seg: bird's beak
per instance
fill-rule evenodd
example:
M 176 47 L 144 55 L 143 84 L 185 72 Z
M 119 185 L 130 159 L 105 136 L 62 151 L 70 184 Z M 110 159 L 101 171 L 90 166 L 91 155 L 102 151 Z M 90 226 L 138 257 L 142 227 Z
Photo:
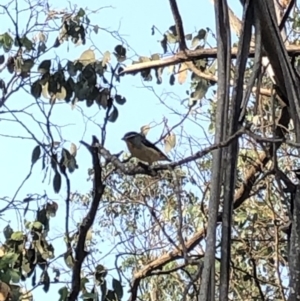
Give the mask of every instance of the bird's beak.
M 125 140 L 124 136 L 123 138 L 122 136 L 121 140 Z

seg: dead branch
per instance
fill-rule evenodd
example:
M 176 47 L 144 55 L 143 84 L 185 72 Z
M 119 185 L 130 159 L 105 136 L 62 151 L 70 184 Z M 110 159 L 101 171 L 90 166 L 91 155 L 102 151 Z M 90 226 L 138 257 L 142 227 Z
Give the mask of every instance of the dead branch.
M 217 48 L 203 48 L 205 49 L 187 50 L 185 52 L 181 51 L 178 52 L 174 55 L 168 58 L 146 62 L 134 64 L 126 67 L 124 69 L 120 74 L 127 74 L 139 72 L 146 69 L 164 67 L 184 62 L 201 59 L 208 58 L 212 58 L 212 59 L 217 57 Z M 287 45 L 286 50 L 289 56 L 293 56 L 299 54 L 300 54 L 300 45 Z M 231 58 L 235 59 L 237 55 L 238 49 L 237 47 L 231 47 Z M 253 58 L 254 54 L 254 49 L 252 46 L 249 53 L 249 58 Z M 263 56 L 267 56 L 265 52 L 263 52 Z

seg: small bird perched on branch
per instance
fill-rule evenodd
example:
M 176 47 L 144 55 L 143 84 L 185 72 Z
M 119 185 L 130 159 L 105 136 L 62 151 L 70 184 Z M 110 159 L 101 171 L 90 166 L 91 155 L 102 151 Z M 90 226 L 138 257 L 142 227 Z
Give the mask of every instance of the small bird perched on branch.
M 152 143 L 147 140 L 144 135 L 141 134 L 136 132 L 127 132 L 122 139 L 126 142 L 129 151 L 130 151 L 131 155 L 137 158 L 142 161 L 146 162 L 150 164 L 157 161 L 167 161 L 171 162 L 171 160 L 158 148 Z

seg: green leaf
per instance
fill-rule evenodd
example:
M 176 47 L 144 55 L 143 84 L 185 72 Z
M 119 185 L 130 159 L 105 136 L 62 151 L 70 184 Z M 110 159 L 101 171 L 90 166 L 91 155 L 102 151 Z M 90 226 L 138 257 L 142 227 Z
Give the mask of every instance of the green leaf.
M 117 109 L 114 105 L 113 108 L 113 110 L 110 114 L 108 118 L 108 122 L 109 121 L 113 123 L 117 120 L 119 114 Z
M 72 251 L 67 251 L 64 255 L 64 259 L 67 266 L 68 267 L 71 269 L 73 268 L 74 264 L 74 260 L 72 255 Z
M 24 36 L 20 39 L 22 44 L 25 47 L 28 52 L 32 50 L 33 50 L 33 44 L 31 40 L 30 40 L 25 36 Z
M 121 300 L 121 299 L 123 296 L 123 288 L 120 282 L 121 281 L 116 280 L 118 279 L 113 278 L 112 284 L 114 291 L 116 294 L 119 300 Z
M 59 192 L 61 188 L 61 176 L 59 172 L 56 172 L 54 177 L 53 180 L 53 185 L 54 191 L 55 193 L 59 193 Z
M 11 252 L 9 252 L 5 254 L 1 257 L 0 266 L 0 267 L 4 265 L 11 264 L 12 264 L 18 260 L 19 255 L 15 253 Z
M 25 60 L 24 60 L 22 65 L 21 66 L 21 70 L 22 72 L 26 72 L 26 73 L 31 71 L 31 70 L 34 65 L 34 61 L 31 59 L 27 59 Z
M 1 35 L 0 36 L 1 45 L 3 48 L 5 52 L 9 52 L 11 50 L 13 43 L 13 39 L 7 32 Z
M 62 287 L 64 288 L 60 288 L 58 291 L 58 292 L 60 296 L 59 301 L 66 301 L 68 297 L 69 293 L 68 288 L 66 287 Z
M 12 269 L 9 271 L 11 279 L 12 282 L 17 283 L 20 281 L 20 277 L 21 278 L 19 273 L 18 272 L 18 271 Z
M 80 8 L 77 14 L 77 17 L 81 17 L 85 16 L 85 11 L 81 8 Z
M 23 239 L 23 232 L 21 231 L 17 231 L 13 233 L 12 232 L 11 238 L 12 240 L 17 241 L 22 241 Z
M 39 145 L 37 145 L 33 150 L 32 154 L 32 158 L 31 159 L 32 165 L 36 163 L 38 160 L 41 154 L 41 149 Z
M 85 293 L 83 294 L 82 294 L 81 298 L 84 299 L 93 299 L 93 300 L 97 298 L 97 294 L 93 293 Z
M 42 230 L 43 228 L 43 224 L 41 222 L 37 221 L 36 221 L 32 224 L 32 228 L 38 230 Z

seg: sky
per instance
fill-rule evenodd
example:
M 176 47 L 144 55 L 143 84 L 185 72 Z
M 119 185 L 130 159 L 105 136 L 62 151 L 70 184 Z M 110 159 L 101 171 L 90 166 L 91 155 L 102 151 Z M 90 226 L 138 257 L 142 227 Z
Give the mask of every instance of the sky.
M 149 56 L 154 53 L 163 53 L 160 43 L 161 37 L 158 33 L 151 35 L 151 29 L 154 24 L 161 32 L 165 32 L 174 23 L 168 0 L 141 1 L 137 0 L 102 1 L 89 1 L 88 8 L 91 12 L 101 7 L 104 8 L 89 16 L 92 24 L 108 30 L 118 32 L 131 48 L 127 52 L 127 57 L 142 56 Z M 170 127 L 181 119 L 162 105 L 152 91 L 143 87 L 146 85 L 154 88 L 157 95 L 162 97 L 168 106 L 182 111 L 181 101 L 187 97 L 186 92 L 190 86 L 189 80 L 183 85 L 176 84 L 170 88 L 168 81 L 168 77 L 164 76 L 164 82 L 161 86 L 153 83 L 143 83 L 139 75 L 133 76 L 129 75 L 122 78 L 118 86 L 118 93 L 125 96 L 128 101 L 122 106 L 118 106 L 119 112 L 119 117 L 116 123 L 108 123 L 106 148 L 112 153 L 126 151 L 126 147 L 121 138 L 127 131 L 139 131 L 142 125 L 160 123 L 163 118 L 167 118 Z M 31 163 L 31 153 L 36 144 L 33 140 L 25 139 L 28 135 L 24 129 L 8 114 L 0 115 L 0 139 L 1 197 L 12 197 L 29 172 Z M 86 116 L 99 123 L 103 118 L 104 111 L 99 110 L 96 105 L 88 109 L 83 102 L 73 110 L 69 104 L 62 103 L 54 107 L 51 121 L 62 126 L 62 136 L 66 140 L 65 147 L 69 148 L 71 141 L 78 146 L 80 139 L 90 143 L 92 135 L 100 136 L 99 128 L 82 116 L 82 109 Z M 64 224 L 60 221 L 64 219 L 65 211 L 64 201 L 66 189 L 62 189 L 57 196 L 53 191 L 51 178 L 42 183 L 44 175 L 39 161 L 34 167 L 29 179 L 17 194 L 16 199 L 21 201 L 29 193 L 33 192 L 42 194 L 46 191 L 50 199 L 59 203 L 58 215 L 50 221 L 51 229 L 49 236 L 54 238 L 60 233 L 64 233 Z M 177 0 L 183 21 L 185 34 L 197 32 L 199 29 L 209 27 L 215 32 L 213 4 L 208 0 L 197 1 L 185 0 Z M 85 148 L 79 147 L 77 157 L 79 169 L 70 176 L 72 192 L 87 193 L 91 188 L 92 183 L 87 180 L 87 169 L 91 167 L 91 157 Z M 54 59 L 56 54 L 61 58 L 72 60 L 78 59 L 82 52 L 92 46 L 88 44 L 75 47 L 66 43 L 43 57 L 43 59 Z M 92 34 L 92 40 L 101 52 L 112 51 L 119 42 L 104 30 L 100 29 L 98 34 Z M 11 96 L 5 105 L 11 110 L 24 108 L 35 101 L 28 93 L 21 91 Z M 12 211 L 1 216 L 0 222 L 3 228 L 9 223 L 13 229 L 18 230 L 23 227 L 24 217 Z M 23 114 L 16 114 L 36 136 L 40 140 L 45 142 L 43 135 L 31 118 Z M 13 30 L 13 26 L 6 15 L 1 15 L 0 34 L 9 30 Z M 63 0 L 49 0 L 50 9 L 62 9 L 69 6 L 68 2 Z M 147 138 L 153 141 L 159 139 L 163 126 L 158 126 L 149 132 Z M 228 2 L 230 6 L 240 16 L 241 10 L 238 1 L 232 0 Z M 34 106 L 26 110 L 39 120 L 44 120 L 39 112 Z M 57 291 L 61 285 L 50 288 L 47 298 L 57 298 Z M 65 251 L 64 246 L 54 241 L 55 254 L 59 255 Z M 34 293 L 35 299 L 46 297 L 42 289 L 38 287 Z M 87 1 L 77 0 L 71 3 L 85 9 Z M 83 212 L 76 212 L 73 217 L 78 223 L 83 216 Z M 107 257 L 101 262 L 104 266 L 111 265 L 112 257 Z M 21 27 L 27 20 L 25 14 L 19 20 Z M 186 130 L 193 132 L 193 124 L 188 122 Z M 169 156 L 176 161 L 176 151 L 172 151 Z M 7 73 L 3 72 L 0 76 L 4 79 L 9 78 Z M 107 244 L 103 252 L 110 249 L 111 245 Z M 25 2 L 23 0 L 19 2 L 19 10 Z M 60 136 L 56 133 L 55 140 L 60 140 Z M 96 52 L 97 58 L 101 58 L 101 53 Z M 50 35 L 48 39 L 55 39 L 55 35 Z M 24 138 L 10 138 L 10 135 Z M 4 5 L 6 1 L 2 0 L 0 4 Z M 0 234 L 0 243 L 4 240 Z M 124 62 L 129 65 L 131 60 Z M 26 218 L 30 220 L 30 213 Z

